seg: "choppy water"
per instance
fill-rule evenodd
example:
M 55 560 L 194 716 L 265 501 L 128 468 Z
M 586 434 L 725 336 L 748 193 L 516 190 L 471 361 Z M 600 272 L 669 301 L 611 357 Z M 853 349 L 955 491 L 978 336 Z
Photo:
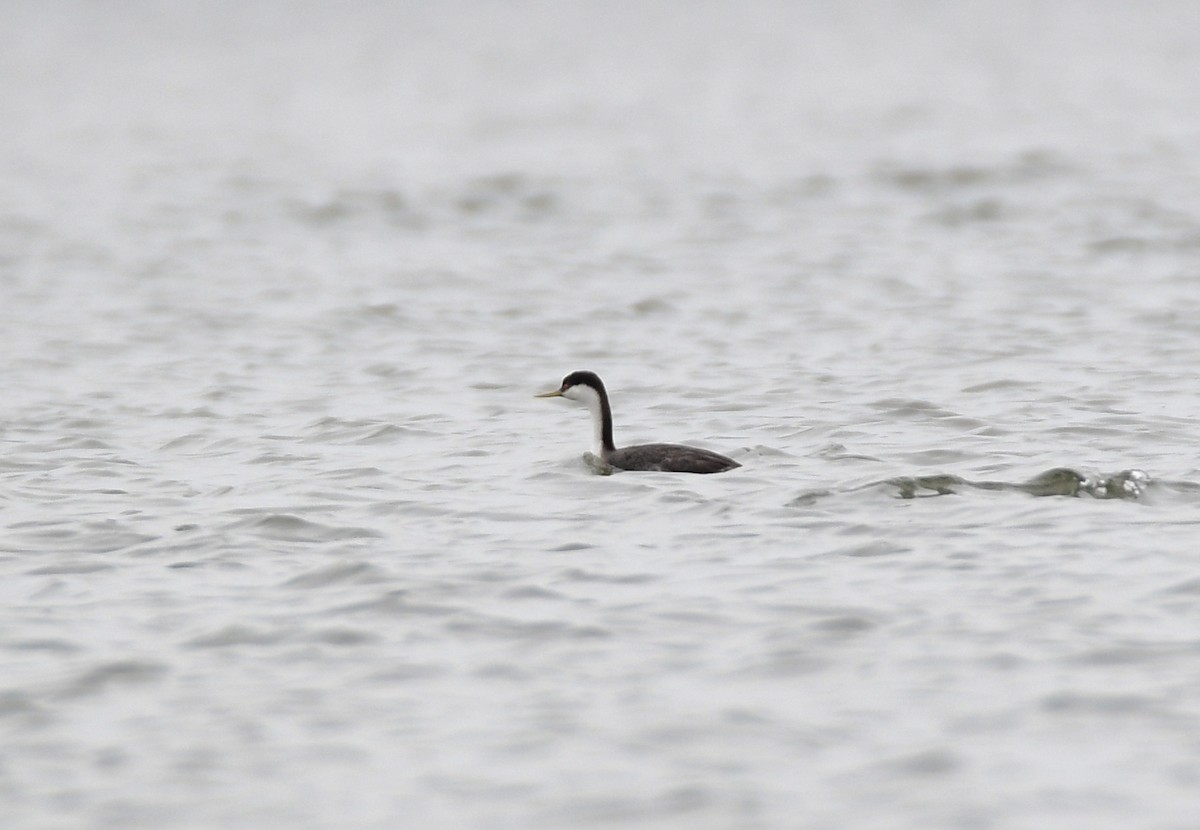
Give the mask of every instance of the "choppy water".
M 5 828 L 785 827 L 834 828 L 1195 827 L 1200 810 L 1200 584 L 1196 369 L 1200 346 L 1200 33 L 1190 3 L 912 3 L 846 5 L 557 3 L 323 6 L 319 4 L 12 4 L 0 33 L 0 342 L 5 357 L 0 431 L 0 807 Z M 710 446 L 745 465 L 723 476 L 592 475 L 585 412 L 531 397 L 580 367 L 600 371 L 613 391 L 618 441 L 667 440 Z M 1057 469 L 1062 491 L 1025 484 Z

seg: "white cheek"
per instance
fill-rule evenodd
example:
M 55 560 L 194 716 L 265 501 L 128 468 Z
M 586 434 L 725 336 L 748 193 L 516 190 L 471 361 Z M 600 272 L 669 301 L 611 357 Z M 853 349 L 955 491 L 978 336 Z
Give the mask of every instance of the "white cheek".
M 564 398 L 589 405 L 598 404 L 598 397 L 594 390 L 587 386 L 579 385 L 568 388 L 563 394 Z

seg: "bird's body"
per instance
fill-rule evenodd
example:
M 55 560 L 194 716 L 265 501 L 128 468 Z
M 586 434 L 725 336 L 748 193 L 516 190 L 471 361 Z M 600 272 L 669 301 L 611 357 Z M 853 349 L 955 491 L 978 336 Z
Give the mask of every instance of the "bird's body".
M 537 397 L 563 397 L 586 404 L 593 417 L 595 454 L 604 462 L 616 468 L 626 470 L 698 473 L 703 474 L 717 473 L 740 467 L 738 462 L 714 452 L 684 445 L 657 443 L 617 448 L 613 440 L 612 413 L 604 384 L 596 374 L 588 371 L 576 371 L 567 376 L 558 390 L 543 393 Z
M 741 466 L 738 462 L 712 451 L 683 445 L 660 443 L 651 443 L 620 448 L 601 456 L 606 462 L 619 469 L 630 470 L 697 473 L 706 474 L 722 472 Z

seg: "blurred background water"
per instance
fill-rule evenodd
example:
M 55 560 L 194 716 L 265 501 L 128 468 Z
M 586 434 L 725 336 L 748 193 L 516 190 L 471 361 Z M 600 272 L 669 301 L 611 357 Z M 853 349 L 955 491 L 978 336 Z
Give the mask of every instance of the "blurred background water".
M 1200 808 L 1200 602 L 1195 382 L 1200 330 L 1200 23 L 1190 2 L 783 3 L 460 2 L 443 3 L 6 3 L 0 35 L 0 440 L 0 800 L 6 828 L 784 827 L 835 828 L 1195 827 Z M 584 411 L 531 397 L 581 367 L 602 373 L 614 398 L 618 442 L 680 440 L 729 453 L 745 466 L 724 476 L 593 475 L 581 459 L 592 435 Z M 1061 467 L 1079 487 L 1048 491 L 1022 484 Z

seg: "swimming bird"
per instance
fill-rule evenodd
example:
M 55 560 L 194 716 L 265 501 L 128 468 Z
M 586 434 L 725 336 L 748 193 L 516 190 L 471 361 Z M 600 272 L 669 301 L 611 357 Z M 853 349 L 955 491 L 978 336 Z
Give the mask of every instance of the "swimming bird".
M 738 462 L 714 452 L 689 446 L 659 443 L 638 445 L 619 448 L 614 445 L 612 415 L 607 391 L 599 376 L 589 371 L 575 371 L 565 377 L 559 389 L 542 393 L 535 397 L 561 397 L 586 404 L 593 417 L 596 454 L 610 466 L 625 470 L 680 472 L 707 474 L 722 472 L 742 466 Z

